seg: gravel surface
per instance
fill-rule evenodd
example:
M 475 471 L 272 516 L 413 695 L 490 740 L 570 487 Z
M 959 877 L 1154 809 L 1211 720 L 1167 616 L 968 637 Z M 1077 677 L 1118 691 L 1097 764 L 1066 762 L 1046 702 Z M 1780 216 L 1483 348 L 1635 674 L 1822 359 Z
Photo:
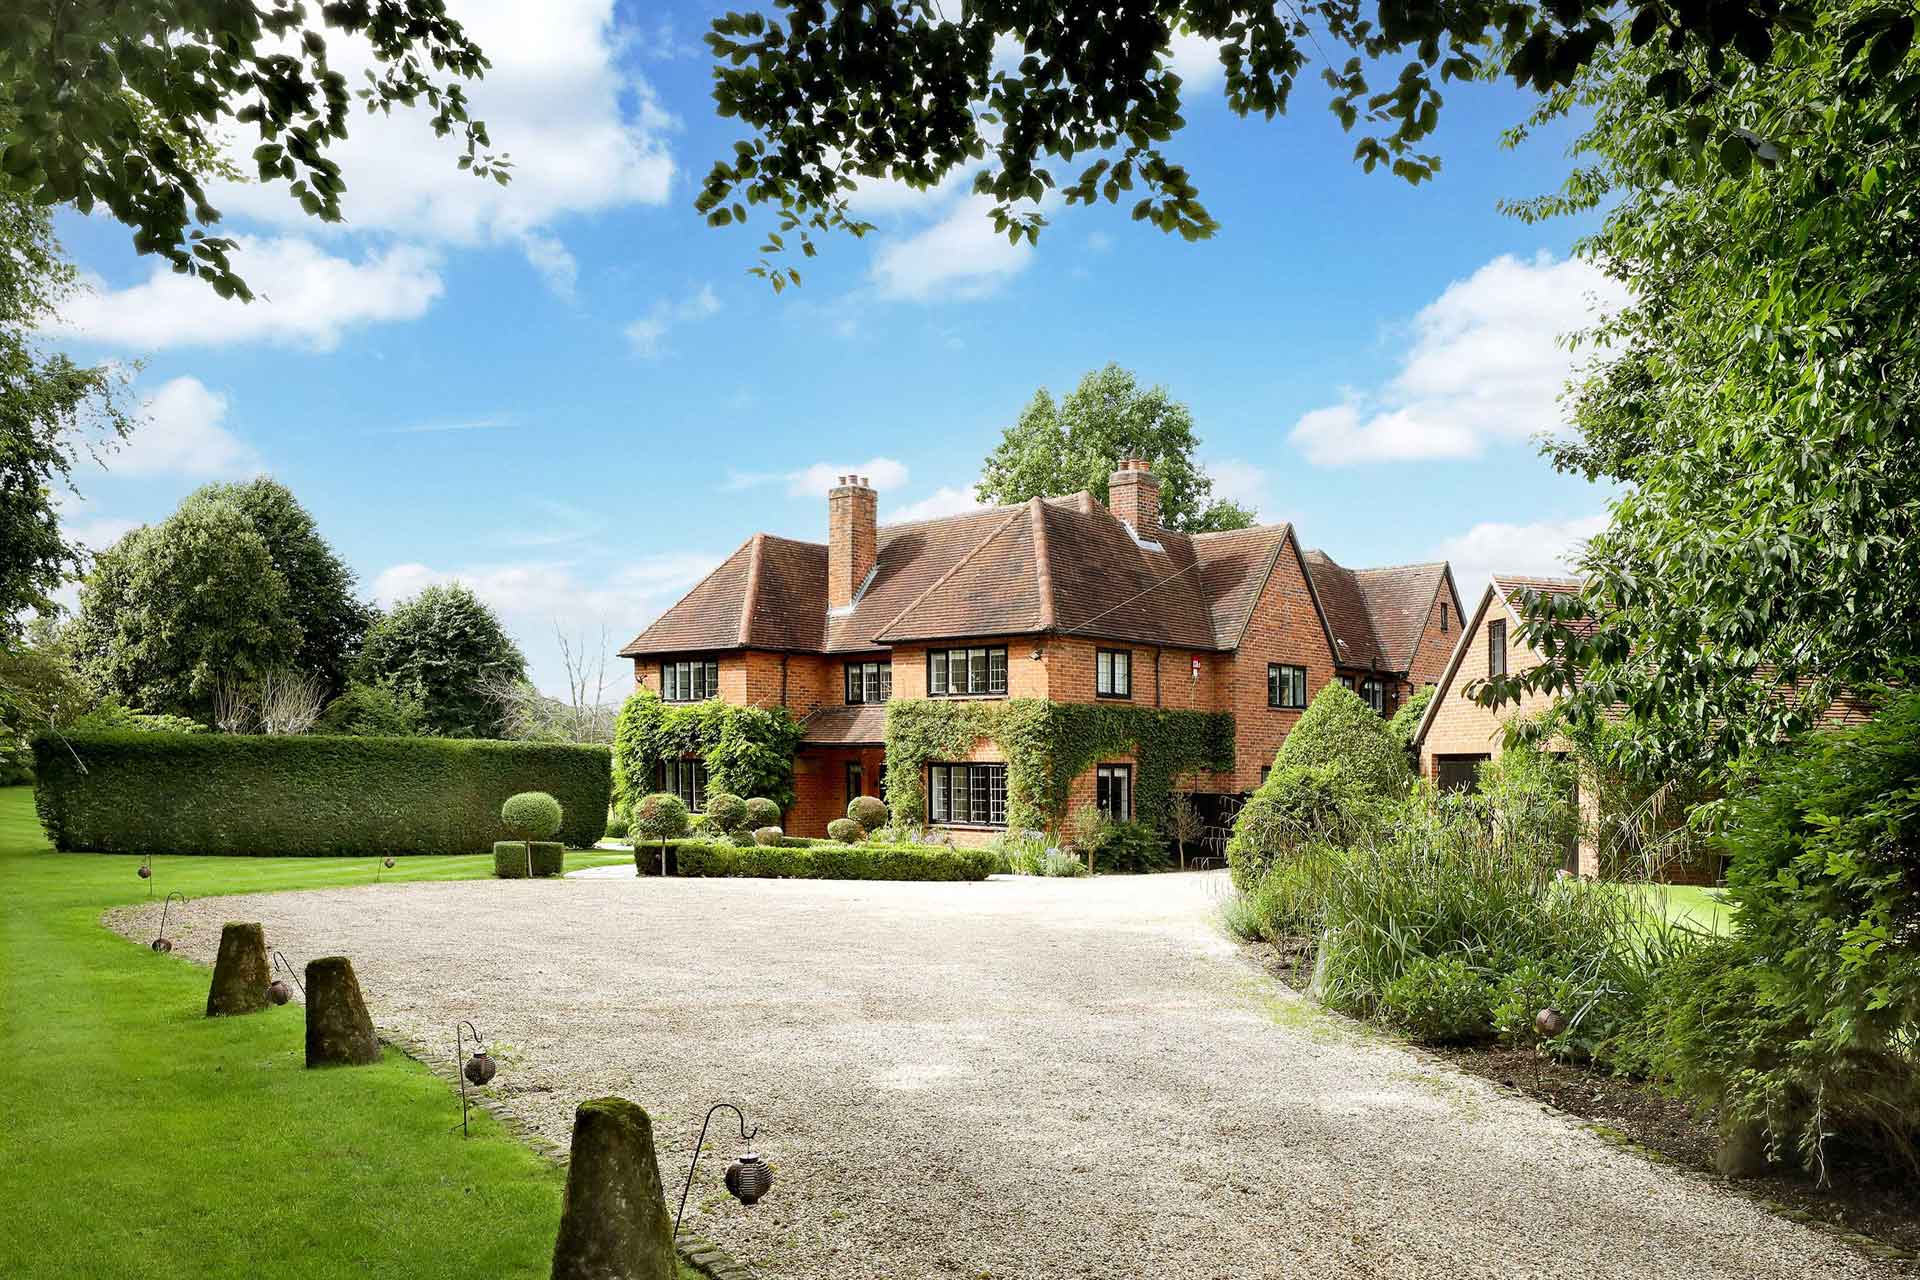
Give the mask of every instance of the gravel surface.
M 687 1221 L 769 1277 L 850 1280 L 866 1277 L 1018 1278 L 1515 1277 L 1851 1277 L 1877 1274 L 1858 1253 L 1711 1184 L 1612 1147 L 1557 1115 L 1316 1010 L 1261 974 L 1215 925 L 1221 872 L 1079 880 L 1007 878 L 962 885 L 610 878 L 410 884 L 204 900 L 188 905 L 178 949 L 210 963 L 224 919 L 258 920 L 290 959 L 349 954 L 384 1035 L 451 1050 L 452 1020 L 470 1015 L 505 1059 L 493 1088 L 542 1134 L 563 1145 L 577 1100 L 618 1092 L 653 1112 L 665 1178 L 676 1192 L 707 1104 L 741 1101 L 778 1176 L 772 1194 L 751 1210 L 732 1204 L 718 1180 L 739 1139 L 717 1116 Z M 119 920 L 133 937 L 152 934 L 144 908 Z

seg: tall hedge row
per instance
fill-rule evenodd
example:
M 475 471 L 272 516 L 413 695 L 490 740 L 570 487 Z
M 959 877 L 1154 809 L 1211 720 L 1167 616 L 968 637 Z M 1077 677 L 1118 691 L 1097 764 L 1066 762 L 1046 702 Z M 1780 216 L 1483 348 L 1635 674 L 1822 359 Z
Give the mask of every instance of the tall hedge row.
M 508 835 L 500 819 L 500 804 L 513 793 L 538 790 L 557 797 L 565 813 L 558 839 L 572 846 L 592 846 L 604 833 L 611 787 L 610 754 L 606 747 L 482 740 L 309 736 L 185 735 L 118 732 L 43 739 L 36 743 L 37 807 L 50 839 L 61 851 L 302 856 L 482 854 Z

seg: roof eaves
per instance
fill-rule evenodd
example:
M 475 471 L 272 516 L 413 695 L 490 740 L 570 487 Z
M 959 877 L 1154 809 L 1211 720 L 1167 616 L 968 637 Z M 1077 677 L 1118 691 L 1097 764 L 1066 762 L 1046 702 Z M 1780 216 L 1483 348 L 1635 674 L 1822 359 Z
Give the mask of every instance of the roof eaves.
M 695 594 L 739 553 L 740 547 L 733 552 L 724 558 L 711 570 L 685 592 L 682 597 L 657 617 L 616 653 L 616 657 L 630 657 L 643 656 L 644 651 L 635 648 L 652 628 Z
M 1286 527 L 1286 541 L 1292 545 L 1321 625 L 1331 659 L 1338 665 L 1340 661 L 1339 653 L 1324 606 L 1315 587 L 1312 574 L 1307 568 L 1304 554 L 1300 547 L 1293 527 L 1290 522 Z M 1253 612 L 1249 609 L 1249 623 Z M 1266 588 L 1263 582 L 1262 591 Z

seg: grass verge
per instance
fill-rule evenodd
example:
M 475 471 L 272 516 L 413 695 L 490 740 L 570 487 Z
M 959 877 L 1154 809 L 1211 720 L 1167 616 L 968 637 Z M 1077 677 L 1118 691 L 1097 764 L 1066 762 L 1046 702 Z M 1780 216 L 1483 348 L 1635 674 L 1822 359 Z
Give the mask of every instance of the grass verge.
M 481 1112 L 468 1141 L 449 1131 L 459 1109 L 446 1084 L 395 1050 L 367 1068 L 308 1071 L 303 1066 L 303 1009 L 296 1004 L 233 1020 L 203 1017 L 208 970 L 131 944 L 99 925 L 102 911 L 147 899 L 134 857 L 53 853 L 37 825 L 29 788 L 0 788 L 0 1110 L 9 1129 L 0 1183 L 9 1225 L 0 1235 L 0 1277 L 147 1277 L 538 1277 L 548 1275 L 563 1176 Z M 157 889 L 194 896 L 362 884 L 375 878 L 372 859 L 162 857 L 154 859 Z M 383 881 L 464 879 L 491 875 L 491 856 L 403 858 Z M 624 860 L 624 853 L 569 853 L 568 869 Z

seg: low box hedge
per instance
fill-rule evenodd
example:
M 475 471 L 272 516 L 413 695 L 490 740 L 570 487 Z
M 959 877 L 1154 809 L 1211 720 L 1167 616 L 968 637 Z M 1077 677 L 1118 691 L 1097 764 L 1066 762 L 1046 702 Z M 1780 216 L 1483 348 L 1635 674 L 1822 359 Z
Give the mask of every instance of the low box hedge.
M 558 798 L 565 814 L 558 841 L 587 848 L 603 835 L 611 788 L 610 751 L 602 746 L 452 739 L 112 732 L 43 739 L 36 743 L 36 805 L 51 842 L 62 851 L 171 854 L 328 856 L 482 854 L 508 835 L 499 817 L 503 800 L 519 791 L 542 790 Z
M 688 839 L 666 842 L 669 876 L 691 877 L 741 877 L 917 881 L 982 881 L 995 871 L 996 858 L 990 851 L 918 845 L 839 844 L 790 838 L 778 846 L 741 846 L 728 842 Z M 643 877 L 660 874 L 661 842 L 635 845 L 635 865 Z
M 499 878 L 527 878 L 530 859 L 533 877 L 559 876 L 564 869 L 564 845 L 559 842 L 543 841 L 532 841 L 530 855 L 527 842 L 508 840 L 493 843 L 493 851 L 495 875 Z

